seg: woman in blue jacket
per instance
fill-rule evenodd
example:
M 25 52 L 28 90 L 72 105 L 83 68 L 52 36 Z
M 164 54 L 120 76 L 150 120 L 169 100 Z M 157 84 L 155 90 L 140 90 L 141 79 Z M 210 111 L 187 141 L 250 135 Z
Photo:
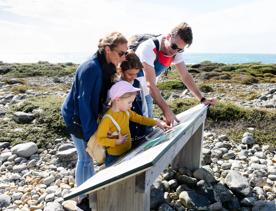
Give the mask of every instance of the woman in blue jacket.
M 77 68 L 73 83 L 71 88 L 62 106 L 61 111 L 63 117 L 68 130 L 77 150 L 78 157 L 75 175 L 77 187 L 93 175 L 94 171 L 93 162 L 85 150 L 86 148 L 87 142 L 97 129 L 98 123 L 98 119 L 105 109 L 104 105 L 106 101 L 107 93 L 113 82 L 113 79 L 116 73 L 116 69 L 117 65 L 124 60 L 128 48 L 127 45 L 127 40 L 121 33 L 113 32 L 102 38 L 99 42 L 97 51 L 93 56 L 83 63 Z

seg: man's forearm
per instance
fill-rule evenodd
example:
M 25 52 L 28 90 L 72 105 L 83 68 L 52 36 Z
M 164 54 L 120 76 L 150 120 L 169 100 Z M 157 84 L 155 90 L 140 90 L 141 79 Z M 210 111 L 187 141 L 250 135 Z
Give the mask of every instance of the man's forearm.
M 185 76 L 186 77 L 182 77 L 182 80 L 183 82 L 186 86 L 198 100 L 201 100 L 202 96 L 203 97 L 199 89 L 195 83 L 192 77 L 188 72 Z

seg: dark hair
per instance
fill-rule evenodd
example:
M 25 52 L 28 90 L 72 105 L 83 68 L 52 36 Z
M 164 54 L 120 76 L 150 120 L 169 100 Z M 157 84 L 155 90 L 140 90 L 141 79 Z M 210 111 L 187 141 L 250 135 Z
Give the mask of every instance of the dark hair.
M 126 56 L 126 60 L 121 63 L 120 67 L 122 72 L 126 71 L 130 69 L 142 69 L 143 67 L 143 66 L 139 58 L 135 53 L 134 51 L 129 51 L 127 55 Z
M 187 23 L 183 22 L 184 23 L 181 23 L 174 28 L 172 29 L 171 34 L 175 36 L 176 35 L 178 35 L 189 47 L 192 43 L 193 39 L 192 29 L 191 28 Z
M 109 46 L 111 50 L 112 50 L 120 44 L 124 44 L 128 42 L 127 40 L 121 33 L 117 32 L 113 32 L 109 34 L 108 34 L 103 38 L 99 40 L 98 47 L 98 48 L 101 52 L 106 46 Z

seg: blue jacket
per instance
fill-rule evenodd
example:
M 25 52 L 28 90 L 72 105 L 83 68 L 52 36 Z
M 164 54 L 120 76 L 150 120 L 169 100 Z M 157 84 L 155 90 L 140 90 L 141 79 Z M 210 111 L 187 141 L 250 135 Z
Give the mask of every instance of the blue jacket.
M 62 106 L 61 111 L 64 120 L 67 127 L 72 125 L 74 114 L 80 121 L 84 138 L 87 141 L 96 130 L 98 125 L 97 121 L 98 117 L 99 107 L 100 94 L 102 85 L 102 69 L 98 60 L 96 53 L 92 58 L 81 64 L 76 71 L 75 77 L 71 88 Z M 74 103 L 74 94 L 76 100 Z

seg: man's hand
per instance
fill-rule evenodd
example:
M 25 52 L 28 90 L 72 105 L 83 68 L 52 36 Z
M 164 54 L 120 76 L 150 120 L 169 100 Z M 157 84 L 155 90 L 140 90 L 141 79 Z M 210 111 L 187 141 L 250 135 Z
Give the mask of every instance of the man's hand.
M 166 124 L 170 126 L 173 126 L 174 122 L 174 121 L 179 122 L 180 122 L 176 117 L 174 113 L 169 109 L 169 111 L 168 109 L 165 113 L 164 111 L 164 115 L 166 120 Z
M 200 102 L 207 106 L 210 106 L 215 105 L 216 101 L 217 100 L 213 98 L 211 99 L 205 99 L 205 97 L 203 101 Z

